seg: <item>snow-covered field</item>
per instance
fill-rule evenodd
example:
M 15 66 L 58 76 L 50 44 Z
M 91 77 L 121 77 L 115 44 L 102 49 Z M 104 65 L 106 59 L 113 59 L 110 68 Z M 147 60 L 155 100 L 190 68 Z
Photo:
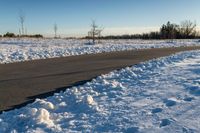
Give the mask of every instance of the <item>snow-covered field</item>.
M 59 57 L 63 57 L 68 56 L 85 54 L 98 53 L 114 51 L 118 51 L 131 50 L 137 49 L 152 48 L 170 47 L 191 46 L 197 45 L 200 46 L 200 41 L 196 40 L 176 40 L 172 42 L 173 41 L 158 41 L 152 40 L 148 41 L 140 40 L 105 40 L 98 44 L 94 45 L 87 45 L 88 41 L 89 40 L 83 40 L 73 39 L 69 40 L 61 39 L 27 39 L 9 39 L 1 38 L 0 41 L 0 63 L 8 63 L 24 61 L 30 60 L 41 59 Z
M 0 133 L 7 133 L 11 132 L 16 133 L 21 133 L 25 132 L 30 133 L 36 133 L 50 132 L 54 133 L 77 132 L 124 132 L 128 133 L 143 132 L 150 132 L 154 133 L 158 132 L 162 133 L 187 132 L 200 132 L 200 57 L 200 51 L 190 51 L 181 53 L 171 56 L 157 59 L 142 63 L 132 67 L 128 67 L 119 71 L 113 71 L 108 74 L 100 76 L 96 79 L 81 86 L 69 88 L 64 92 L 58 93 L 51 97 L 44 99 L 38 99 L 33 103 L 26 106 L 20 109 L 6 112 L 0 115 Z

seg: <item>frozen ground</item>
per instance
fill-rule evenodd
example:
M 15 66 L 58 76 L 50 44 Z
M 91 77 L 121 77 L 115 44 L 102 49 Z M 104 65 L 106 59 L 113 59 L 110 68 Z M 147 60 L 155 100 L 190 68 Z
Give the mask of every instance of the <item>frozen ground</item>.
M 71 132 L 122 132 L 129 133 L 142 132 L 163 133 L 182 132 L 191 133 L 200 131 L 200 58 L 200 51 L 190 51 L 167 57 L 145 62 L 135 66 L 126 68 L 119 71 L 114 71 L 108 74 L 100 76 L 96 79 L 81 86 L 69 88 L 64 92 L 58 93 L 51 97 L 44 99 L 38 99 L 33 103 L 26 106 L 20 109 L 6 112 L 0 115 L 0 133 L 7 133 L 11 132 L 16 133 L 21 133 L 25 132 L 30 133 L 56 132 L 60 133 Z
M 0 63 L 8 63 L 24 61 L 29 60 L 41 59 L 58 57 L 62 57 L 74 55 L 89 54 L 94 53 L 98 53 L 114 51 L 119 51 L 130 50 L 148 48 L 174 47 L 187 46 L 192 46 L 196 45 L 200 46 L 200 41 L 196 40 L 176 40 L 172 42 L 173 41 L 158 41 L 152 40 L 148 41 L 140 40 L 105 40 L 98 44 L 94 45 L 87 45 L 88 40 L 80 40 L 76 39 L 76 40 L 52 39 L 2 39 L 4 38 L 0 39 Z

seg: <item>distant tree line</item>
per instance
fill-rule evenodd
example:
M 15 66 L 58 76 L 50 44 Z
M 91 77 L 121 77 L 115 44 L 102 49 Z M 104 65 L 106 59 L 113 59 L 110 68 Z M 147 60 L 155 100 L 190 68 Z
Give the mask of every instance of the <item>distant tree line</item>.
M 124 35 L 112 36 L 114 35 L 106 36 L 101 36 L 100 39 L 191 39 L 200 38 L 196 29 L 196 23 L 194 23 L 188 20 L 186 20 L 182 22 L 181 21 L 180 25 L 174 23 L 168 22 L 167 23 L 162 25 L 159 31 L 147 33 L 139 34 L 128 35 Z M 86 38 L 88 38 L 87 36 Z
M 196 23 L 194 23 L 188 20 L 181 22 L 181 24 L 179 25 L 170 23 L 170 21 L 169 23 L 168 21 L 166 25 L 162 25 L 162 26 L 160 30 L 160 38 L 163 39 L 193 39 L 197 37 L 198 36 L 197 34 L 196 27 Z
M 0 37 L 6 37 L 10 38 L 19 37 L 23 37 L 36 38 L 43 38 L 43 35 L 39 34 L 31 35 L 16 35 L 13 33 L 8 32 L 2 36 L 1 34 Z

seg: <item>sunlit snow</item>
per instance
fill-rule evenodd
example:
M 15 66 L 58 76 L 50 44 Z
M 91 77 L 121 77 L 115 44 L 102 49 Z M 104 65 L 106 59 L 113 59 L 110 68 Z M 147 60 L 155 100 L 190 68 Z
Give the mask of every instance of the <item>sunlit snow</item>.
M 30 133 L 39 132 L 57 133 L 78 132 L 125 132 L 129 133 L 140 132 L 164 133 L 177 132 L 200 132 L 200 57 L 200 51 L 191 51 L 189 52 L 184 52 L 174 55 L 153 60 L 120 70 L 111 72 L 105 75 L 102 75 L 83 85 L 66 89 L 66 91 L 54 94 L 54 96 L 43 99 L 38 99 L 33 103 L 22 108 L 6 112 L 0 115 L 0 133 L 7 133 L 12 132 L 19 133 L 26 132 Z
M 0 63 L 8 63 L 24 61 L 30 60 L 41 59 L 60 57 L 64 57 L 69 56 L 87 54 L 117 51 L 133 50 L 138 49 L 156 48 L 169 47 L 191 46 L 200 46 L 200 42 L 197 40 L 165 40 L 167 41 L 160 40 L 162 41 L 154 40 L 145 40 L 147 41 L 141 40 L 101 40 L 101 42 L 94 45 L 88 45 L 88 40 L 70 39 L 69 40 L 63 39 L 34 39 L 26 38 L 22 39 L 18 38 L 12 39 L 1 38 L 0 41 Z

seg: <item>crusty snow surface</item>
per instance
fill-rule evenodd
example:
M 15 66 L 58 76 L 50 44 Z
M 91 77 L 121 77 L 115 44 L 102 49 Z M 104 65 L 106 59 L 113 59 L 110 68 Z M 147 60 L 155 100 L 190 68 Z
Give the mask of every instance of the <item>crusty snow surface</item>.
M 171 40 L 162 41 L 148 40 L 150 41 L 138 40 L 105 40 L 101 41 L 101 43 L 94 45 L 88 45 L 88 40 L 83 40 L 73 39 L 69 40 L 63 39 L 33 39 L 27 38 L 21 39 L 17 38 L 13 39 L 9 39 L 1 38 L 0 41 L 0 63 L 8 63 L 24 61 L 30 60 L 41 59 L 60 57 L 87 54 L 98 53 L 116 51 L 132 50 L 139 49 L 155 48 L 170 47 L 191 46 L 197 45 L 200 46 L 200 41 L 196 40 L 179 40 L 169 41 Z
M 200 51 L 191 51 L 189 52 L 184 52 L 167 57 L 156 59 L 117 71 L 110 72 L 109 74 L 103 75 L 83 85 L 77 87 L 67 88 L 66 91 L 58 93 L 51 97 L 44 99 L 38 99 L 33 103 L 26 106 L 20 109 L 6 112 L 0 115 L 0 133 L 7 133 L 11 132 L 16 133 L 21 133 L 25 132 L 30 133 L 41 133 L 46 132 L 51 133 L 84 132 L 121 132 L 130 133 L 141 132 L 156 133 L 191 132 L 200 132 L 200 57 Z

